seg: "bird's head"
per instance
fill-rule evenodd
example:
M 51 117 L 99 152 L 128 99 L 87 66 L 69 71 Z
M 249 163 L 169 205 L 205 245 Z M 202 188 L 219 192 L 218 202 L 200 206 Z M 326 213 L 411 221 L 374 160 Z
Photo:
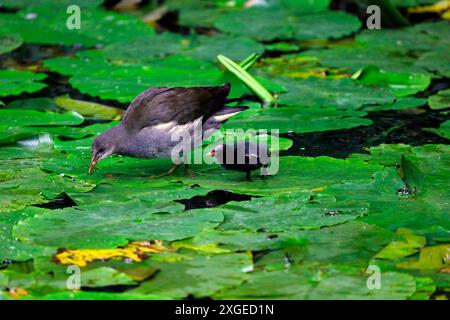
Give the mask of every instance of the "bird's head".
M 214 146 L 216 147 L 212 149 L 209 154 L 210 156 L 216 158 L 219 162 L 223 159 L 224 145 L 222 144 L 218 144 L 220 145 Z
M 92 156 L 91 161 L 89 167 L 89 174 L 93 173 L 94 169 L 99 161 L 108 157 L 115 153 L 116 149 L 116 140 L 113 135 L 111 130 L 109 130 L 96 137 L 92 145 Z

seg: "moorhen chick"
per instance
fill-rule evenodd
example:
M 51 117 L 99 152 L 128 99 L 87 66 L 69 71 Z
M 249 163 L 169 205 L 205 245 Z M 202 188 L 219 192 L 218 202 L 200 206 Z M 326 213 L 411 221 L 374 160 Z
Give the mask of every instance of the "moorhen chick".
M 254 143 L 247 141 L 239 141 L 228 144 L 220 144 L 210 151 L 210 156 L 215 158 L 218 163 L 227 170 L 232 170 L 244 172 L 246 173 L 246 179 L 251 182 L 251 171 L 263 168 L 261 177 L 263 177 L 267 175 L 264 170 L 268 165 L 270 161 L 270 153 L 266 144 L 260 143 Z
M 172 150 L 180 141 L 172 141 L 173 133 L 187 132 L 192 135 L 195 127 L 201 125 L 202 130 L 200 140 L 205 139 L 220 127 L 227 119 L 248 108 L 243 106 L 231 107 L 224 106 L 232 100 L 226 99 L 232 87 L 229 83 L 222 86 L 194 87 L 189 88 L 177 87 L 159 87 L 146 90 L 133 100 L 126 111 L 120 124 L 99 135 L 92 144 L 92 157 L 88 172 L 92 174 L 95 167 L 99 161 L 115 154 L 140 158 L 156 158 L 171 157 Z M 176 164 L 165 174 L 171 174 L 180 164 Z

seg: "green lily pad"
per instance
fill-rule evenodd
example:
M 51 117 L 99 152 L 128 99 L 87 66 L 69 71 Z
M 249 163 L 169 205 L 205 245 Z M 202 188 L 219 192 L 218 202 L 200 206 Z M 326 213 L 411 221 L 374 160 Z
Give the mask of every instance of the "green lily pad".
M 330 277 L 321 281 L 308 298 L 313 300 L 318 299 L 340 300 L 355 299 L 370 299 L 391 300 L 406 299 L 412 296 L 416 289 L 415 280 L 411 275 L 397 272 L 380 273 L 381 285 L 379 289 L 372 289 L 368 288 L 367 281 L 368 275 L 359 276 L 339 275 Z
M 204 188 L 215 189 L 219 189 L 225 186 L 229 190 L 234 192 L 255 195 L 274 195 L 278 193 L 282 193 L 316 189 L 324 187 L 332 184 L 355 181 L 365 181 L 370 178 L 373 173 L 383 168 L 377 165 L 368 165 L 362 161 L 342 160 L 325 157 L 310 158 L 290 156 L 288 157 L 279 157 L 279 172 L 272 176 L 269 176 L 264 179 L 255 177 L 251 182 L 243 181 L 243 172 L 227 171 L 218 166 L 202 166 L 194 167 L 194 171 L 200 173 L 190 177 L 181 176 L 178 178 L 188 185 L 193 185 L 197 184 Z M 275 163 L 273 168 L 269 168 L 268 170 L 276 169 Z
M 12 212 L 7 214 L 0 212 L 0 262 L 9 259 L 15 261 L 25 261 L 38 256 L 51 256 L 56 251 L 57 247 L 52 247 L 33 245 L 23 243 L 17 239 L 12 234 L 12 229 L 15 224 L 22 220 L 30 217 L 42 211 L 42 209 L 36 208 L 29 208 L 27 212 L 21 211 Z
M 269 41 L 277 39 L 289 39 L 306 40 L 319 39 L 340 38 L 351 34 L 359 29 L 361 25 L 360 21 L 353 16 L 342 12 L 300 13 L 293 10 L 288 10 L 268 8 L 252 8 L 243 11 L 226 14 L 220 17 L 215 21 L 214 26 L 224 32 L 237 35 L 244 35 L 260 41 Z
M 41 97 L 39 98 L 34 98 L 15 100 L 8 104 L 8 109 L 31 109 L 43 111 L 47 111 L 60 112 L 61 110 L 56 104 L 53 99 L 49 98 Z
M 247 277 L 245 270 L 251 268 L 253 264 L 251 255 L 247 253 L 232 253 L 234 254 L 200 255 L 189 255 L 188 259 L 176 262 L 161 263 L 154 262 L 161 270 L 154 278 L 143 283 L 137 288 L 130 291 L 130 293 L 141 294 L 152 294 L 168 296 L 177 299 L 185 298 L 190 295 L 196 298 L 208 297 L 222 290 L 241 285 Z
M 1 161 L 2 168 L 0 172 L 0 189 L 5 194 L 0 201 L 1 207 L 0 212 L 8 212 L 22 209 L 29 205 L 45 203 L 51 200 L 59 194 L 63 192 L 69 193 L 74 192 L 85 192 L 94 188 L 95 184 L 81 179 L 72 179 L 63 175 L 48 174 L 39 169 L 39 162 L 33 159 L 20 160 L 16 161 L 5 160 Z
M 47 86 L 44 83 L 36 82 L 37 81 L 45 79 L 47 75 L 40 73 L 35 73 L 26 71 L 6 70 L 0 70 L 0 80 L 2 84 L 0 87 L 0 96 L 16 95 L 23 92 L 27 92 L 31 93 L 42 89 Z
M 62 113 L 44 112 L 33 110 L 5 109 L 0 109 L 0 115 L 3 127 L 7 124 L 10 126 L 56 126 L 73 125 L 77 125 L 81 124 L 85 120 L 82 116 L 77 113 L 73 112 Z
M 225 222 L 219 227 L 224 230 L 240 230 L 245 229 L 254 231 L 261 230 L 266 230 L 270 232 L 285 231 L 296 229 L 314 229 L 343 223 L 357 218 L 365 214 L 367 205 L 360 203 L 345 202 L 341 203 L 330 197 L 319 201 L 310 201 L 311 195 L 311 192 L 293 193 L 276 196 L 251 199 L 251 202 L 229 203 L 219 208 L 225 217 Z M 267 208 L 276 208 L 274 211 Z
M 130 39 L 154 34 L 154 29 L 147 25 L 142 21 L 133 18 L 126 15 L 90 8 L 85 10 L 81 9 L 81 28 L 77 29 L 69 29 L 66 25 L 66 21 L 69 16 L 66 12 L 67 6 L 61 6 L 58 11 L 51 5 L 40 5 L 24 9 L 14 14 L 2 14 L 0 20 L 0 28 L 6 32 L 14 33 L 18 32 L 25 42 L 29 43 L 46 44 L 61 44 L 68 45 L 81 44 L 87 46 L 93 46 L 99 44 L 106 44 L 115 42 L 125 38 Z
M 278 270 L 299 265 L 309 267 L 339 264 L 347 266 L 349 268 L 356 268 L 360 270 L 365 270 L 371 258 L 386 245 L 393 240 L 394 234 L 388 230 L 382 228 L 357 221 L 349 221 L 349 222 L 330 227 L 312 230 L 289 231 L 291 243 L 280 250 L 274 251 L 263 256 L 256 263 L 255 268 L 266 270 Z M 286 267 L 286 256 L 290 258 Z
M 6 53 L 7 53 L 16 49 L 22 45 L 23 41 L 20 35 L 13 34 L 11 35 L 0 35 L 0 55 Z
M 427 130 L 435 133 L 445 138 L 450 139 L 450 120 L 446 120 L 448 121 L 443 122 L 438 129 L 432 128 L 427 129 Z
M 172 56 L 144 66 L 136 64 L 122 65 L 114 65 L 102 59 L 100 54 L 96 54 L 91 52 L 88 57 L 68 58 L 54 58 L 45 61 L 44 65 L 54 71 L 73 76 L 69 80 L 70 84 L 82 92 L 105 99 L 113 99 L 122 102 L 130 102 L 139 94 L 150 87 L 165 86 L 182 86 L 186 87 L 195 86 L 204 86 L 213 85 L 219 78 L 221 74 L 219 70 L 209 63 L 195 60 L 189 57 L 177 56 Z
M 113 61 L 127 61 L 145 63 L 153 61 L 157 59 L 171 54 L 175 54 L 189 47 L 191 39 L 175 33 L 165 32 L 161 34 L 156 34 L 139 38 L 135 38 L 130 40 L 124 40 L 107 45 L 101 51 L 97 52 L 104 57 Z M 156 42 L 158 45 L 154 46 Z
M 220 249 L 227 251 L 250 250 L 254 251 L 263 250 L 276 250 L 294 244 L 302 245 L 304 243 L 300 240 L 297 240 L 292 234 L 281 232 L 269 232 L 260 230 L 256 232 L 241 229 L 231 230 L 205 229 L 195 236 L 192 242 L 192 246 L 216 246 Z M 176 247 L 176 242 L 174 244 Z
M 264 52 L 264 46 L 257 42 L 249 38 L 238 36 L 217 35 L 208 37 L 204 36 L 199 37 L 191 43 L 191 48 L 181 53 L 181 54 L 190 56 L 196 59 L 211 61 L 216 61 L 218 55 L 221 54 L 226 56 L 234 60 L 242 60 L 254 53 L 260 54 Z
M 333 130 L 363 126 L 367 126 L 372 124 L 371 119 L 361 118 L 368 114 L 361 111 L 345 110 L 341 110 L 331 107 L 320 108 L 316 107 L 281 107 L 279 108 L 249 109 L 244 111 L 232 118 L 224 125 L 224 129 L 239 129 L 246 130 L 250 129 L 259 130 L 279 130 L 280 133 L 293 132 L 300 133 Z
M 388 87 L 395 95 L 400 97 L 405 96 L 412 95 L 418 92 L 424 91 L 431 83 L 431 77 L 425 74 L 415 73 L 396 73 L 383 71 L 373 66 L 367 66 L 359 72 L 358 71 L 357 82 L 366 85 L 374 85 Z
M 265 45 L 265 49 L 269 51 L 288 52 L 301 50 L 299 45 L 286 42 L 278 42 L 276 43 Z
M 204 228 L 216 225 L 223 219 L 222 214 L 216 212 L 200 211 L 182 212 L 183 206 L 174 202 L 160 201 L 156 203 L 148 203 L 137 201 L 130 201 L 110 207 L 101 206 L 93 204 L 79 207 L 77 209 L 69 208 L 61 210 L 48 210 L 16 225 L 13 230 L 13 234 L 23 242 L 44 245 L 48 245 L 69 248 L 113 248 L 127 243 L 134 240 L 150 240 L 154 239 L 171 241 L 191 237 Z M 59 227 L 56 233 L 54 227 L 56 222 Z M 84 219 L 79 219 L 81 214 Z
M 405 145 L 381 145 L 370 149 L 371 155 L 354 155 L 354 157 L 363 158 L 372 163 L 380 163 L 386 166 L 403 166 L 404 181 L 409 185 L 407 189 L 398 184 L 397 192 L 391 191 L 389 197 L 373 197 L 369 194 L 364 197 L 378 213 L 364 218 L 366 222 L 375 224 L 395 230 L 401 227 L 412 229 L 422 235 L 435 236 L 430 228 L 437 226 L 448 229 L 450 225 L 446 217 L 448 210 L 448 204 L 440 200 L 449 197 L 448 190 L 446 186 L 450 172 L 446 169 L 450 160 L 448 156 L 448 145 L 428 145 L 417 147 L 413 147 Z M 402 164 L 402 157 L 406 158 L 408 163 L 405 168 L 404 159 Z M 360 191 L 352 193 L 364 195 Z M 362 186 L 360 190 L 364 190 Z
M 2 4 L 4 7 L 13 9 L 18 8 L 41 6 L 49 5 L 50 6 L 60 6 L 66 8 L 74 2 L 73 0 L 2 0 Z M 96 7 L 101 5 L 102 0 L 76 0 L 76 4 L 82 7 Z
M 299 106 L 309 106 L 324 107 L 333 106 L 345 109 L 356 109 L 365 105 L 394 103 L 395 96 L 388 90 L 384 88 L 361 86 L 351 79 L 345 79 L 335 80 L 329 79 L 311 78 L 300 80 L 293 80 L 284 78 L 279 80 L 287 89 L 287 93 L 281 95 L 278 101 L 283 104 Z
M 431 109 L 437 110 L 449 108 L 450 106 L 450 89 L 446 89 L 448 90 L 442 90 L 437 93 L 437 94 L 433 95 L 428 98 L 428 103 Z
M 362 44 L 367 47 L 382 50 L 390 49 L 391 48 L 396 50 L 401 49 L 416 51 L 448 50 L 448 46 L 450 43 L 450 37 L 448 36 L 449 26 L 447 22 L 443 21 L 436 22 L 430 22 L 417 24 L 409 27 L 393 30 L 380 29 L 382 30 L 366 30 L 362 32 L 356 38 L 357 42 Z
M 433 0 L 391 0 L 390 2 L 396 6 L 401 7 L 413 7 L 421 5 L 430 4 L 432 4 L 436 2 Z
M 410 97 L 401 97 L 396 100 L 393 104 L 387 104 L 381 105 L 367 106 L 363 107 L 364 112 L 365 111 L 375 111 L 396 110 L 402 110 L 420 107 L 426 105 L 427 103 L 427 99 L 422 98 Z
M 400 49 L 395 50 L 390 48 L 383 48 L 383 50 L 377 50 L 356 45 L 354 45 L 347 47 L 336 47 L 328 49 L 308 50 L 299 54 L 300 57 L 308 58 L 317 58 L 323 66 L 338 68 L 343 68 L 345 72 L 355 72 L 369 65 L 374 65 L 384 71 L 401 72 L 423 72 L 424 70 L 419 66 L 415 65 L 416 61 L 414 58 L 407 56 L 405 51 Z

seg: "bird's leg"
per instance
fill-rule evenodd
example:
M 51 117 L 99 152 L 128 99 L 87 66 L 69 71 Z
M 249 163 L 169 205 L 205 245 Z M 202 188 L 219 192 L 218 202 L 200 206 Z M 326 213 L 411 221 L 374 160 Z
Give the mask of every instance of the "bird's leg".
M 246 171 L 246 179 L 247 181 L 251 181 L 251 171 Z
M 264 180 L 267 176 L 267 167 L 265 166 L 264 165 L 262 169 L 261 172 L 262 170 L 260 177 L 261 175 L 261 179 Z
M 159 175 L 155 175 L 150 177 L 152 179 L 160 178 L 166 176 L 170 175 L 176 171 L 176 169 L 181 165 L 179 164 L 174 164 L 170 169 L 168 172 L 163 173 Z
M 190 166 L 186 163 L 185 162 L 184 167 L 185 175 L 186 173 L 189 177 L 193 177 L 194 176 L 194 172 Z

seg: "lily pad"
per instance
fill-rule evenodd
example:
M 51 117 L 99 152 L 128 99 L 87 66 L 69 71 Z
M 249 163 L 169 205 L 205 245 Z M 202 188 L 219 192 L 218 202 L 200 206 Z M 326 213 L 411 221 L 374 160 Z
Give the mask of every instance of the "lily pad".
M 226 56 L 234 60 L 242 60 L 254 53 L 260 54 L 264 52 L 264 47 L 259 43 L 249 38 L 238 36 L 217 35 L 208 37 L 202 36 L 192 41 L 191 48 L 181 53 L 200 60 L 216 61 L 218 55 L 221 54 Z
M 89 10 L 82 10 L 81 28 L 70 28 L 66 26 L 66 22 L 69 16 L 66 14 L 67 6 L 58 6 L 55 8 L 51 6 L 40 5 L 24 9 L 14 14 L 2 14 L 0 21 L 0 28 L 6 32 L 14 33 L 18 32 L 25 42 L 29 43 L 46 44 L 61 44 L 68 45 L 81 44 L 87 46 L 112 43 L 125 38 L 131 39 L 136 37 L 154 34 L 154 29 L 147 25 L 142 21 L 133 18 L 126 15 L 90 8 Z
M 225 124 L 224 129 L 240 129 L 245 130 L 249 129 L 260 130 L 279 130 L 280 133 L 294 132 L 299 133 L 333 130 L 371 125 L 373 121 L 363 118 L 367 113 L 360 111 L 347 110 L 343 111 L 330 107 L 325 108 L 311 107 L 279 107 L 281 108 L 261 109 L 249 109 L 232 118 Z
M 232 253 L 234 254 L 201 255 L 188 256 L 188 259 L 177 262 L 162 263 L 154 262 L 161 270 L 155 277 L 155 278 L 145 282 L 137 288 L 130 291 L 131 293 L 140 294 L 154 294 L 168 296 L 177 299 L 185 298 L 190 295 L 196 298 L 208 297 L 219 291 L 237 286 L 243 283 L 247 277 L 245 270 L 252 267 L 252 257 L 247 253 Z M 224 264 L 228 267 L 223 268 Z
M 23 92 L 27 92 L 31 93 L 43 89 L 46 85 L 37 81 L 45 79 L 47 76 L 41 73 L 35 73 L 27 71 L 7 70 L 0 70 L 0 81 L 2 82 L 2 86 L 0 88 L 0 96 L 16 95 Z
M 266 8 L 253 8 L 242 11 L 226 14 L 220 17 L 215 21 L 214 26 L 224 32 L 237 35 L 245 35 L 260 41 L 267 41 L 285 39 L 307 40 L 318 39 L 340 38 L 355 32 L 360 28 L 361 24 L 359 20 L 353 16 L 342 12 L 299 13 L 294 10 L 290 10 Z
M 367 205 L 363 203 L 349 202 L 339 202 L 334 198 L 330 197 L 326 199 L 315 201 L 310 201 L 311 192 L 294 193 L 283 195 L 253 199 L 249 202 L 235 203 L 229 203 L 219 208 L 225 217 L 225 222 L 219 227 L 224 230 L 240 230 L 245 229 L 254 231 L 261 230 L 265 230 L 271 232 L 287 231 L 295 229 L 314 229 L 343 223 L 357 218 L 364 215 L 366 211 Z M 278 208 L 274 211 L 267 208 Z
M 36 244 L 56 246 L 68 248 L 112 248 L 133 241 L 157 239 L 169 241 L 191 237 L 204 228 L 219 223 L 223 218 L 222 214 L 216 212 L 200 211 L 183 212 L 183 205 L 160 200 L 160 204 L 131 201 L 111 207 L 100 206 L 93 204 L 80 207 L 76 209 L 68 208 L 61 210 L 48 210 L 27 220 L 23 221 L 14 227 L 13 234 L 23 242 Z M 55 223 L 59 226 L 57 233 L 54 228 Z
M 15 261 L 25 261 L 40 256 L 51 256 L 56 251 L 56 247 L 39 246 L 26 244 L 21 242 L 12 235 L 12 229 L 15 224 L 24 219 L 31 217 L 42 210 L 38 208 L 29 208 L 27 212 L 21 211 L 12 212 L 7 214 L 0 212 L 0 262 L 7 259 Z
M 23 42 L 22 38 L 18 35 L 13 34 L 11 35 L 0 35 L 0 55 L 14 50 L 21 46 Z
M 172 56 L 144 66 L 139 64 L 119 65 L 114 65 L 102 59 L 100 54 L 91 53 L 89 57 L 67 58 L 54 58 L 45 61 L 44 65 L 54 71 L 73 76 L 69 80 L 70 84 L 82 92 L 105 99 L 113 99 L 123 102 L 130 102 L 139 94 L 150 87 L 165 86 L 182 86 L 186 87 L 195 86 L 206 86 L 214 84 L 219 78 L 221 74 L 219 70 L 209 63 L 195 60 L 193 58 L 180 56 Z
M 180 180 L 189 185 L 193 185 L 197 184 L 204 188 L 219 189 L 226 185 L 227 189 L 236 193 L 241 193 L 253 195 L 274 195 L 278 193 L 282 193 L 316 189 L 337 183 L 356 181 L 365 181 L 370 178 L 373 173 L 383 168 L 377 165 L 368 165 L 362 161 L 342 160 L 325 157 L 310 158 L 291 156 L 289 157 L 280 157 L 278 166 L 279 170 L 275 175 L 266 177 L 265 179 L 255 177 L 251 182 L 243 181 L 243 177 L 241 172 L 227 171 L 218 166 L 212 166 L 194 167 L 194 171 L 201 173 L 190 177 L 179 177 Z M 275 163 L 273 167 L 267 170 L 274 170 L 277 168 Z M 270 190 L 266 187 L 270 185 Z
M 306 106 L 325 107 L 332 106 L 344 109 L 357 109 L 365 105 L 393 103 L 395 98 L 393 94 L 388 89 L 375 87 L 370 87 L 357 84 L 351 79 L 343 79 L 337 80 L 329 79 L 311 78 L 299 80 L 293 80 L 284 78 L 278 80 L 286 87 L 288 92 L 280 96 L 279 102 L 283 104 L 299 106 Z
M 389 88 L 391 92 L 400 97 L 405 96 L 412 95 L 418 92 L 424 91 L 431 83 L 431 77 L 425 74 L 415 73 L 403 73 L 385 72 L 373 66 L 367 66 L 359 72 L 358 71 L 357 82 L 366 85 L 374 85 L 383 86 Z
M 438 129 L 431 128 L 427 130 L 435 133 L 445 138 L 450 139 L 450 120 L 446 120 L 448 121 L 443 122 Z
M 410 97 L 402 97 L 397 99 L 396 100 L 393 104 L 391 104 L 368 106 L 363 107 L 364 112 L 365 111 L 375 111 L 396 110 L 403 110 L 407 109 L 420 107 L 426 105 L 427 103 L 427 99 L 422 98 Z
M 437 93 L 437 94 L 433 95 L 428 98 L 428 103 L 431 109 L 438 110 L 443 109 L 450 108 L 450 89 L 446 89 L 448 90 L 442 90 Z
M 56 126 L 73 125 L 77 125 L 81 124 L 85 120 L 82 116 L 77 113 L 73 112 L 62 113 L 44 112 L 33 110 L 5 109 L 0 109 L 0 115 L 3 127 L 7 124 L 10 126 Z

